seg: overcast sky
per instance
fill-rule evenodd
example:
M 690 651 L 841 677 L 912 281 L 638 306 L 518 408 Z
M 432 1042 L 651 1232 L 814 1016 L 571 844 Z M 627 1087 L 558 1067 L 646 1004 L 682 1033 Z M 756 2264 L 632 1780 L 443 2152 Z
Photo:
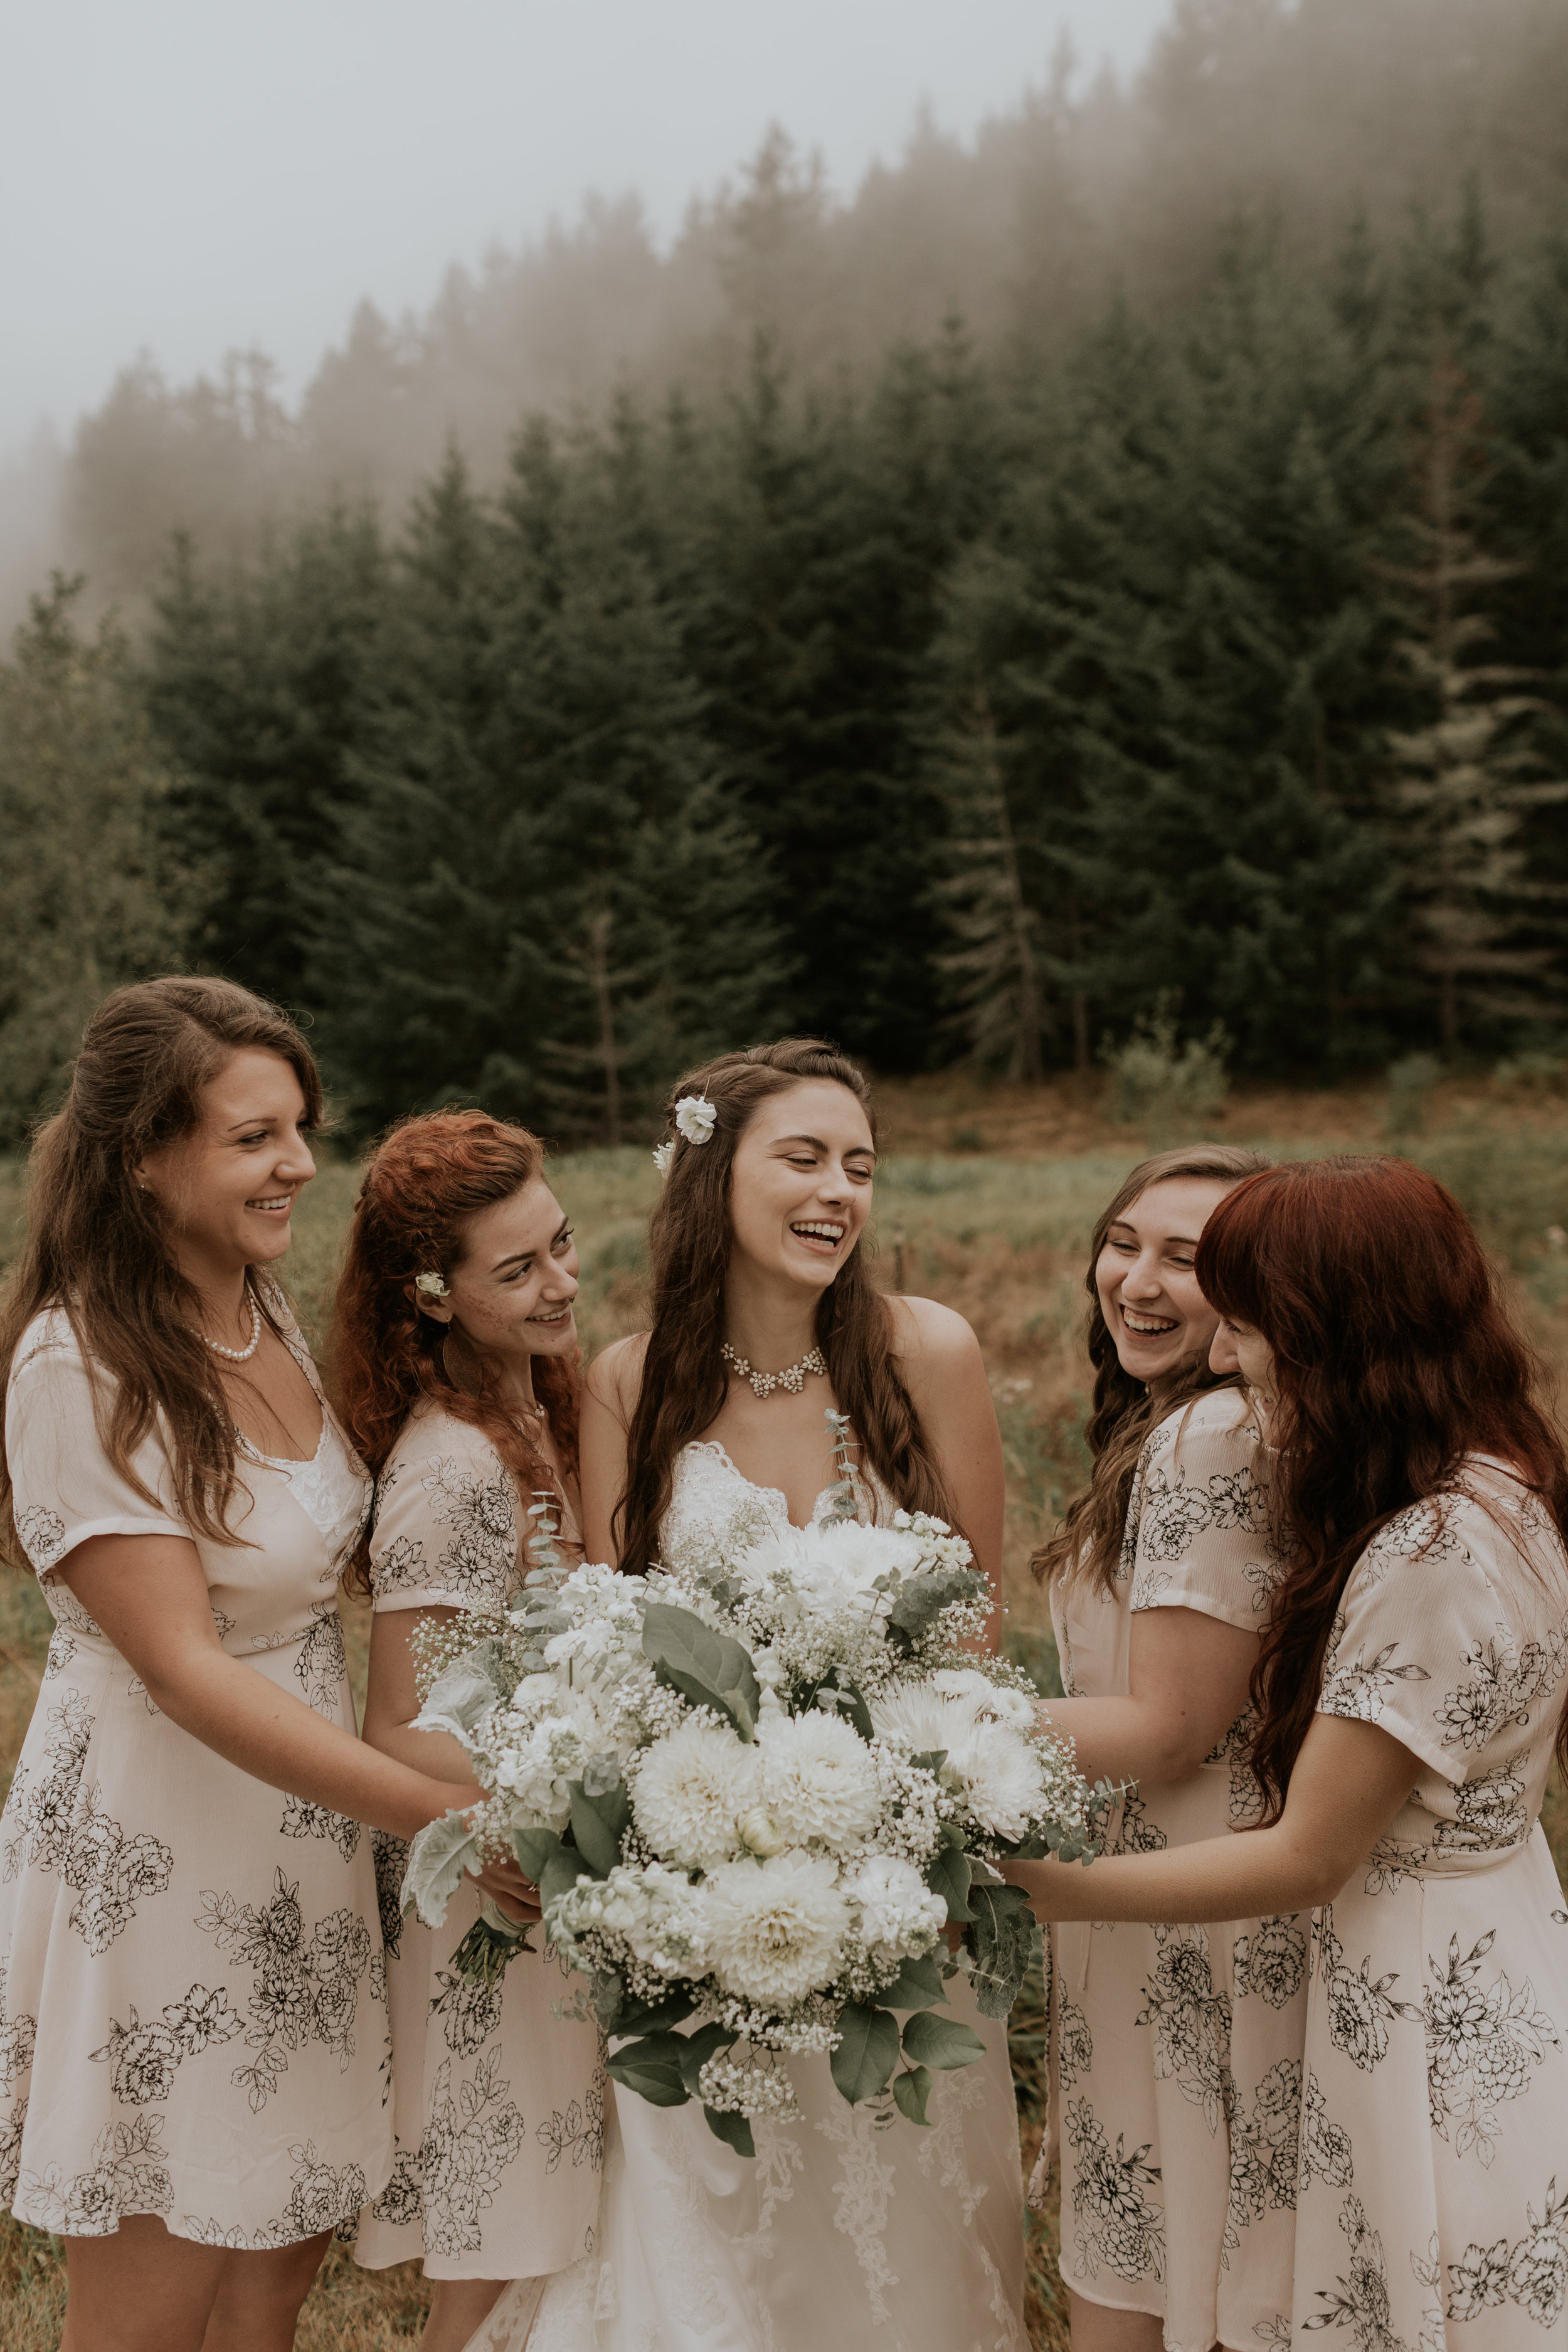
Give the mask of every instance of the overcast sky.
M 824 156 L 833 185 L 848 194 L 874 158 L 896 159 L 922 101 L 943 128 L 966 135 L 1042 79 L 1064 27 L 1086 66 L 1137 67 L 1170 0 L 0 0 L 0 455 L 16 450 L 43 417 L 65 433 L 102 397 L 119 367 L 144 348 L 176 379 L 214 365 L 227 348 L 258 342 L 280 362 L 296 392 L 364 294 L 392 314 L 429 302 L 449 261 L 476 262 L 495 239 L 515 246 L 591 192 L 640 191 L 657 230 L 668 236 L 692 194 L 709 189 L 752 152 L 771 118 Z

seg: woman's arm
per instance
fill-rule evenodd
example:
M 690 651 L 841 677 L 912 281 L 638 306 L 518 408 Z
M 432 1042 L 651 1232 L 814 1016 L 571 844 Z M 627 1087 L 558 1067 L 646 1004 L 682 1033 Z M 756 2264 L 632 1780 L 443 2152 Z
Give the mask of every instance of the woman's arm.
M 984 1645 L 993 1652 L 1000 1647 L 1005 1467 L 1001 1436 L 979 1344 L 965 1318 L 933 1300 L 901 1297 L 889 1300 L 900 1318 L 894 1328 L 903 1378 L 953 1504 L 957 1520 L 993 1590 L 994 1602 Z
M 1167 1786 L 1191 1780 L 1247 1706 L 1250 1676 L 1258 1660 L 1258 1636 L 1191 1608 L 1163 1607 L 1136 1612 L 1131 1623 L 1128 1695 L 1121 1697 L 1050 1699 L 1041 1708 L 1052 1727 L 1074 1738 L 1079 1768 L 1089 1780 L 1135 1780 Z
M 427 1620 L 444 1624 L 460 1613 L 451 1606 L 426 1606 L 377 1611 L 373 1616 L 363 1735 L 366 1744 L 418 1772 L 458 1783 L 472 1777 L 472 1766 L 459 1742 L 447 1733 L 413 1728 L 421 1706 L 411 1643 L 416 1625 Z M 511 1861 L 498 1861 L 475 1874 L 480 1888 L 514 1918 L 537 1919 L 540 1916 L 536 1888 Z
M 450 1810 L 471 1805 L 481 1793 L 467 1769 L 452 1783 L 381 1753 L 222 1650 L 195 1545 L 179 1538 L 102 1536 L 82 1542 L 57 1572 L 140 1677 L 154 1705 L 174 1722 L 223 1758 L 266 1784 L 406 1838 Z
M 627 1436 L 637 1399 L 647 1335 L 614 1342 L 595 1359 L 584 1381 L 579 1436 L 579 1456 L 585 1557 L 590 1563 L 616 1563 L 619 1559 L 612 1528 L 613 1515 L 626 1484 Z
M 1176 1923 L 1217 1921 L 1299 1911 L 1333 1901 L 1409 1798 L 1422 1768 L 1408 1748 L 1374 1725 L 1320 1714 L 1314 1717 L 1293 1771 L 1283 1815 L 1272 1827 L 1143 1854 L 1107 1857 L 1089 1864 L 1006 1862 L 1000 1866 L 1007 1878 L 1025 1888 L 1041 1919 Z

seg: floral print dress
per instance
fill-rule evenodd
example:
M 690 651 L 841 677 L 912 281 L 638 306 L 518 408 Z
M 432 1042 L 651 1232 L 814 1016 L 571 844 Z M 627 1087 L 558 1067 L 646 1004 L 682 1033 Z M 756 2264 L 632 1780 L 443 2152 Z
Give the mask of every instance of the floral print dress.
M 1293 1916 L 1215 1925 L 1061 1924 L 1052 1929 L 1050 2122 L 1033 2194 L 1039 2194 L 1059 2135 L 1063 2170 L 1061 2273 L 1071 2290 L 1089 2302 L 1162 2316 L 1170 2352 L 1255 2346 L 1289 2304 L 1309 1948 L 1306 1918 Z M 1203 1396 L 1152 1431 L 1137 1467 L 1113 1593 L 1075 1579 L 1054 1585 L 1050 1602 L 1067 1696 L 1095 1697 L 1126 1695 L 1131 1616 L 1141 1610 L 1183 1607 L 1248 1631 L 1261 1630 L 1278 1571 L 1267 1538 L 1258 1423 L 1234 1388 Z M 1123 1801 L 1108 1850 L 1147 1853 L 1244 1829 L 1258 1811 L 1258 1793 L 1247 1763 L 1252 1717 L 1245 1713 L 1192 1780 L 1172 1787 L 1140 1786 Z
M 214 1543 L 181 1521 L 162 1438 L 151 1432 L 133 1458 L 151 1501 L 113 1470 L 94 1424 L 94 1378 L 63 1311 L 37 1318 L 18 1344 L 7 1401 L 6 1437 L 18 1534 L 56 1621 L 38 1700 L 0 1823 L 0 2194 L 21 2221 L 68 2236 L 111 2235 L 124 2215 L 158 2215 L 174 2235 L 247 2251 L 279 2247 L 340 2224 L 382 2188 L 393 2162 L 384 1977 L 371 1839 L 355 1821 L 280 1792 L 228 1762 L 169 1720 L 56 1571 L 81 1542 L 98 1535 L 159 1536 L 195 1542 L 226 1653 L 351 1733 L 355 1730 L 334 1588 L 363 1524 L 370 1483 L 328 1410 L 313 1462 L 271 1461 L 243 1447 L 237 1543 Z M 264 1302 L 313 1384 L 314 1371 L 279 1291 L 263 1282 Z
M 1403 1513 L 1367 1549 L 1344 1588 L 1318 1711 L 1380 1726 L 1413 1753 L 1415 1777 L 1408 1803 L 1337 1899 L 1314 1916 L 1293 2314 L 1270 2340 L 1304 2347 L 1314 2331 L 1360 2352 L 1568 2352 L 1568 1909 L 1539 1819 L 1568 1672 L 1568 1559 L 1540 1506 L 1499 1465 L 1473 1458 L 1456 1490 Z
M 596 2218 L 603 2158 L 605 2081 L 596 2026 L 553 2013 L 573 1996 L 576 1980 L 542 1946 L 539 1928 L 491 1990 L 458 1975 L 452 1963 L 457 1947 L 478 1917 L 482 1896 L 471 1880 L 458 1890 L 438 1931 L 398 1912 L 406 1845 L 377 1835 L 395 2056 L 396 2156 L 390 2184 L 361 2220 L 355 2259 L 372 2269 L 422 2256 L 427 2277 L 539 2280 L 584 2256 Z M 522 1586 L 527 1521 L 515 1480 L 482 1433 L 431 1405 L 412 1414 L 378 1483 L 370 1546 L 372 1582 L 377 1612 L 430 1607 L 504 1609 Z M 574 1518 L 558 1506 L 560 1550 L 580 1559 L 582 1539 Z

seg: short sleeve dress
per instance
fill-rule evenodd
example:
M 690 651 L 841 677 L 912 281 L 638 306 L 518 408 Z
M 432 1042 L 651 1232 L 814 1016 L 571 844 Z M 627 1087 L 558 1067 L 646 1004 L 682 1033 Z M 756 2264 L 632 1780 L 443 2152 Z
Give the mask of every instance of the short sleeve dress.
M 247 2251 L 279 2247 L 340 2224 L 384 2185 L 392 2164 L 388 2031 L 372 1843 L 357 1822 L 271 1789 L 174 1725 L 55 1570 L 90 1536 L 183 1537 L 195 1545 L 224 1650 L 353 1735 L 355 1727 L 334 1591 L 368 1507 L 369 1480 L 328 1409 L 313 1462 L 270 1461 L 243 1447 L 235 1543 L 214 1543 L 181 1521 L 163 1436 L 149 1433 L 134 1459 L 151 1502 L 114 1470 L 100 1441 L 93 1406 L 109 1376 L 91 1372 L 65 1314 L 56 1309 L 30 1324 L 16 1350 L 7 1402 L 6 1439 L 18 1534 L 56 1621 L 39 1697 L 0 1823 L 0 1952 L 5 1961 L 0 2029 L 0 2193 L 21 2221 L 68 2236 L 111 2235 L 124 2215 L 158 2215 L 174 2235 Z M 265 1285 L 266 1304 L 314 1386 L 315 1372 L 280 1294 Z
M 1347 1582 L 1326 1664 L 1319 1712 L 1378 1725 L 1413 1752 L 1415 1777 L 1408 1802 L 1339 1897 L 1314 1915 L 1293 2313 L 1272 2341 L 1364 2346 L 1393 2352 L 1568 2352 L 1568 1909 L 1539 1818 L 1568 1678 L 1568 1559 L 1543 1510 L 1501 1466 L 1473 1458 L 1455 1490 L 1402 1514 L 1368 1548 Z
M 1296 1915 L 1215 1925 L 1063 1924 L 1054 1927 L 1050 2126 L 1037 2181 L 1041 2184 L 1059 2133 L 1063 2170 L 1061 2271 L 1070 2288 L 1089 2302 L 1162 2316 L 1169 2352 L 1256 2347 L 1289 2301 L 1308 1958 L 1307 1919 Z M 1127 1694 L 1131 1617 L 1140 1611 L 1180 1607 L 1254 1633 L 1264 1624 L 1278 1570 L 1268 1542 L 1258 1423 L 1236 1389 L 1221 1389 L 1180 1410 L 1152 1433 L 1137 1467 L 1113 1593 L 1075 1579 L 1052 1586 L 1051 1608 L 1067 1696 L 1105 1698 Z M 1253 1718 L 1245 1713 L 1192 1780 L 1171 1787 L 1141 1786 L 1123 1801 L 1108 1850 L 1150 1852 L 1222 1835 L 1256 1819 L 1259 1796 L 1247 1763 Z
M 471 1880 L 458 1890 L 438 1931 L 398 1912 L 406 1845 L 377 1836 L 395 2057 L 395 2158 L 389 2186 L 363 2216 L 354 2249 L 358 2263 L 374 2269 L 422 2256 L 428 2278 L 542 2279 L 580 2259 L 591 2242 L 603 2167 L 605 2078 L 597 2027 L 553 2013 L 573 1994 L 571 1973 L 543 1948 L 539 1929 L 491 1990 L 458 1975 L 455 1950 L 478 1916 L 482 1897 Z M 373 1590 L 377 1612 L 430 1607 L 504 1609 L 521 1588 L 526 1567 L 526 1516 L 515 1480 L 482 1433 L 431 1405 L 411 1415 L 378 1482 L 370 1548 Z M 557 1549 L 580 1559 L 581 1531 L 563 1505 Z

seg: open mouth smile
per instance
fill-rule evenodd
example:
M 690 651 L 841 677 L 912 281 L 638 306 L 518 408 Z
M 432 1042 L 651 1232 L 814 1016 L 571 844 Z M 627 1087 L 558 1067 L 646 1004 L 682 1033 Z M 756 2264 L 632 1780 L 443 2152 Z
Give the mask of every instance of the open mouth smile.
M 290 1211 L 294 1195 L 290 1192 L 282 1195 L 252 1199 L 245 1203 L 247 1212 L 273 1214 L 286 1213 Z
M 791 1233 L 806 1246 L 820 1255 L 832 1255 L 844 1238 L 847 1229 L 845 1224 L 836 1220 L 795 1222 L 790 1227 Z
M 531 1323 L 548 1329 L 558 1329 L 571 1319 L 572 1308 L 570 1304 L 550 1314 L 541 1314 L 526 1318 Z
M 1159 1318 L 1131 1309 L 1123 1304 L 1121 1310 L 1125 1327 L 1135 1336 L 1152 1338 L 1168 1336 L 1181 1328 L 1176 1318 Z

